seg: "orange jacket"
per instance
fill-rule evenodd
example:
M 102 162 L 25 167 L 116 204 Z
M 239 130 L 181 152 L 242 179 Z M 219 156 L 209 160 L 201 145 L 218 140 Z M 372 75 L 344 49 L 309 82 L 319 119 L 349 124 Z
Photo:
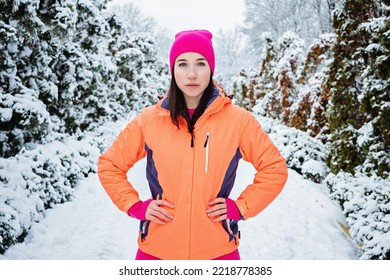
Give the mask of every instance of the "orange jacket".
M 112 200 L 119 209 L 127 213 L 131 206 L 140 201 L 137 191 L 127 179 L 126 173 L 138 161 L 147 155 L 147 164 L 146 173 L 153 199 L 161 198 L 173 204 L 176 208 L 167 210 L 175 216 L 172 221 L 162 225 L 147 221 L 141 221 L 138 242 L 140 249 L 144 252 L 163 259 L 211 259 L 234 251 L 238 245 L 238 227 L 236 221 L 213 222 L 207 215 L 208 203 L 217 197 L 228 197 L 233 186 L 237 168 L 240 157 L 252 163 L 257 171 L 252 184 L 248 185 L 235 202 L 244 220 L 256 215 L 269 205 L 281 191 L 287 179 L 287 167 L 284 159 L 252 114 L 232 104 L 230 98 L 226 97 L 221 90 L 216 87 L 212 100 L 204 113 L 197 121 L 194 131 L 194 146 L 191 148 L 191 136 L 188 132 L 185 120 L 181 122 L 179 130 L 172 122 L 167 107 L 168 98 L 163 99 L 157 104 L 146 109 L 129 123 L 106 152 L 99 157 L 98 172 L 101 183 Z

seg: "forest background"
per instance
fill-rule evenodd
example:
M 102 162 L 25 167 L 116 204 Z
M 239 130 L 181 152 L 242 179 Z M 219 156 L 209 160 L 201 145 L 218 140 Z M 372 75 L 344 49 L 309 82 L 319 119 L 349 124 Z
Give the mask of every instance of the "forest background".
M 297 131 L 286 136 L 286 145 L 294 148 L 290 154 L 285 154 L 289 166 L 305 178 L 327 185 L 330 197 L 338 202 L 346 218 L 348 231 L 355 242 L 361 247 L 361 259 L 390 259 L 390 161 L 389 152 L 390 130 L 390 3 L 385 0 L 311 0 L 254 1 L 245 0 L 244 23 L 231 30 L 218 32 L 214 37 L 217 59 L 217 75 L 214 79 L 234 96 L 234 102 L 259 116 L 266 117 L 293 128 Z M 96 171 L 96 150 L 103 151 L 107 145 L 101 140 L 99 127 L 106 123 L 126 118 L 152 104 L 165 94 L 169 81 L 169 71 L 166 60 L 172 34 L 159 26 L 155 19 L 145 15 L 131 2 L 123 6 L 107 8 L 108 0 L 16 0 L 0 0 L 0 253 L 4 253 L 10 246 L 24 240 L 32 224 L 44 218 L 46 209 L 73 199 L 74 189 L 81 179 Z M 306 134 L 304 141 L 296 136 Z

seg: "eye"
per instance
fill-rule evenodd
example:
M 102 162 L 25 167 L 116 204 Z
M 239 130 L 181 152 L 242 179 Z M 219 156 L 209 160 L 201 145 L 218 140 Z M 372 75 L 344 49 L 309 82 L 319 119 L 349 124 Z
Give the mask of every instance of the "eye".
M 198 65 L 199 66 L 205 66 L 207 65 L 203 62 L 199 62 Z
M 186 67 L 187 65 L 188 64 L 184 62 L 180 62 L 178 65 L 178 67 Z

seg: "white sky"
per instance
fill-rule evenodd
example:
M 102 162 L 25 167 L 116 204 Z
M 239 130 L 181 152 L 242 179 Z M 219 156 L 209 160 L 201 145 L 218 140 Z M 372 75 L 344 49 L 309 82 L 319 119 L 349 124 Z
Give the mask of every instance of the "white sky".
M 236 25 L 243 23 L 244 0 L 113 0 L 112 3 L 116 5 L 122 3 L 131 2 L 135 4 L 145 15 L 152 16 L 159 22 L 161 26 L 167 28 L 174 33 L 184 30 L 195 29 L 208 29 L 214 34 L 220 29 L 226 30 L 231 29 Z

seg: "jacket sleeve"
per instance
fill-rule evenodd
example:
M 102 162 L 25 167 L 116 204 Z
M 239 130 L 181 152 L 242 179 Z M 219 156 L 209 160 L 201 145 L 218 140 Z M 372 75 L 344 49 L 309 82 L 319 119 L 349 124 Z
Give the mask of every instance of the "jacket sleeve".
M 252 114 L 246 111 L 243 120 L 243 131 L 240 142 L 240 150 L 244 160 L 252 163 L 257 172 L 254 177 L 253 183 L 247 186 L 237 199 L 236 203 L 244 220 L 257 215 L 264 209 L 276 198 L 283 188 L 286 182 L 288 176 L 288 172 L 285 159 L 280 153 L 277 147 L 271 141 L 267 133 L 263 131 L 259 123 Z
M 141 120 L 141 116 L 139 115 L 128 124 L 125 129 L 121 132 L 113 143 L 98 159 L 98 175 L 101 183 L 108 195 L 116 206 L 121 210 L 127 213 L 128 210 L 136 203 L 140 200 L 138 193 L 127 179 L 127 172 L 136 162 L 146 156 L 146 152 L 144 148 L 144 137 L 140 126 Z

